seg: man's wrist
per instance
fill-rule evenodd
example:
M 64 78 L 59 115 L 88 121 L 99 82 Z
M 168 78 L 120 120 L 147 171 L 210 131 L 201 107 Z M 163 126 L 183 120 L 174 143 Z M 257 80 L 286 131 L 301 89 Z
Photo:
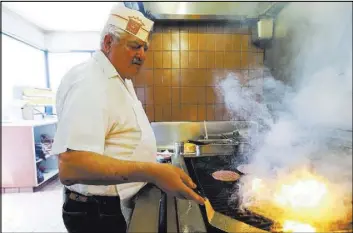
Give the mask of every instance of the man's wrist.
M 151 183 L 155 183 L 155 173 L 158 164 L 147 162 L 142 162 L 137 164 L 136 165 L 136 176 L 137 180 L 145 181 L 146 182 Z
M 155 184 L 156 180 L 156 174 L 157 174 L 156 172 L 158 168 L 159 164 L 153 163 L 146 163 L 145 171 L 145 175 L 147 179 L 148 184 L 149 183 L 151 183 Z

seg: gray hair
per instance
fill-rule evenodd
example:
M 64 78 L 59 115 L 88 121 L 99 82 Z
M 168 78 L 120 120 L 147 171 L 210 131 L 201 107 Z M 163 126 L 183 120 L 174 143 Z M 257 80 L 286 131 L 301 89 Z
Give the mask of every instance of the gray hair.
M 100 40 L 100 48 L 103 49 L 104 45 L 104 37 L 107 35 L 111 35 L 113 38 L 115 43 L 119 42 L 122 36 L 126 34 L 128 32 L 126 32 L 120 28 L 116 26 L 111 24 L 107 24 L 103 29 L 101 33 Z

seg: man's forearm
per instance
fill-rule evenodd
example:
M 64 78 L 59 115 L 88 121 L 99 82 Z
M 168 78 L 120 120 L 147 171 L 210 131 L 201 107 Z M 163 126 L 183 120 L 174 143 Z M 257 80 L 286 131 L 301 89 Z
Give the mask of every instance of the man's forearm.
M 112 185 L 121 183 L 138 182 L 152 182 L 152 178 L 151 175 L 156 164 L 144 162 L 127 161 L 115 159 L 108 156 L 100 155 L 95 153 L 82 151 L 71 151 L 60 154 L 59 161 L 59 174 L 61 182 L 66 185 L 80 184 L 95 185 Z

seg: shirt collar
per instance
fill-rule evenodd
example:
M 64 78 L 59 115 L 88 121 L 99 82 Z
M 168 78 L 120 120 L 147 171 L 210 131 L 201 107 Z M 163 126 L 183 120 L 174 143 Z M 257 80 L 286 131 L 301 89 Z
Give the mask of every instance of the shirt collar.
M 108 78 L 113 78 L 121 75 L 119 75 L 119 74 L 109 60 L 102 51 L 98 50 L 99 51 L 94 52 L 92 56 L 95 61 L 96 59 L 96 61 Z

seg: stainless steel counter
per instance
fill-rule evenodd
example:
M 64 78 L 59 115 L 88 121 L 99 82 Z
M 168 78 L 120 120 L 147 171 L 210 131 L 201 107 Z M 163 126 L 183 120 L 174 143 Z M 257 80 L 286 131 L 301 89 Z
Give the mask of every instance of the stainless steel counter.
M 132 233 L 139 232 L 170 232 L 174 233 L 179 232 L 207 232 L 201 214 L 198 204 L 193 201 L 180 199 L 165 195 L 166 200 L 163 207 L 164 211 L 166 211 L 163 223 L 161 222 L 162 208 L 162 192 L 157 187 L 151 186 L 141 190 L 137 197 L 135 207 L 129 224 L 128 231 Z M 173 160 L 173 165 L 180 167 L 187 171 L 183 164 L 177 160 Z M 161 224 L 163 230 L 161 230 Z
M 177 216 L 179 216 L 178 222 L 179 232 L 207 232 L 206 227 L 202 218 L 201 210 L 200 210 L 199 206 L 196 202 L 188 200 L 176 199 L 176 202 Z M 185 171 L 188 175 L 188 172 L 184 161 L 180 156 L 176 155 L 175 154 L 172 158 L 172 164 L 175 166 L 179 167 Z
M 128 232 L 159 232 L 160 225 L 161 203 L 166 203 L 164 207 L 167 211 L 164 216 L 166 224 L 163 231 L 170 232 L 207 232 L 205 224 L 203 220 L 199 206 L 194 201 L 184 200 L 167 196 L 165 202 L 161 201 L 163 196 L 160 190 L 154 187 L 144 189 L 139 193 L 132 216 L 128 230 Z M 230 132 L 237 130 L 242 134 L 250 134 L 257 130 L 257 126 L 255 122 L 235 121 L 213 121 L 211 122 L 166 122 L 152 123 L 152 127 L 156 136 L 157 146 L 159 150 L 164 149 L 174 149 L 174 143 L 193 139 L 197 139 L 201 135 L 205 135 L 205 127 L 208 134 L 217 134 Z M 172 156 L 172 163 L 173 165 L 181 168 L 187 172 L 185 165 L 179 156 Z
M 137 197 L 134 210 L 133 211 L 128 229 L 128 232 L 158 232 L 159 224 L 159 219 L 161 192 L 158 188 L 149 186 L 151 187 L 146 187 L 141 190 Z

